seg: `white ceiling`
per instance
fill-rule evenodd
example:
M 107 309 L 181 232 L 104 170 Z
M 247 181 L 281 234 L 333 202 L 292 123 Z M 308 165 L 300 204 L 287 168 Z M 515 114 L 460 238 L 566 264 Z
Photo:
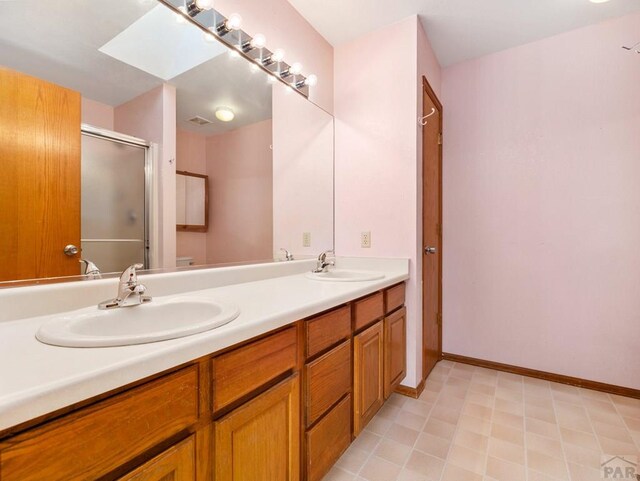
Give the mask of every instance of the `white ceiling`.
M 441 65 L 446 66 L 585 26 L 640 10 L 640 0 L 612 0 L 607 3 L 595 4 L 585 0 L 288 0 L 334 47 L 347 42 L 359 36 L 412 15 L 418 14 Z
M 177 123 L 179 128 L 208 135 L 222 132 L 271 118 L 271 86 L 268 82 L 268 73 L 251 70 L 251 63 L 224 53 L 228 48 L 219 44 L 212 45 L 203 39 L 199 29 L 191 25 L 178 25 L 170 14 L 166 27 L 155 27 L 155 32 L 139 32 L 137 37 L 129 39 L 129 45 L 109 45 L 110 56 L 100 49 L 145 16 L 153 7 L 165 9 L 153 0 L 0 0 L 0 64 L 80 92 L 84 97 L 113 106 L 118 106 L 162 84 L 165 79 L 177 89 Z M 231 107 L 236 113 L 235 120 L 226 124 L 215 119 L 215 109 L 220 106 Z M 186 41 L 201 42 L 202 51 L 196 47 L 181 58 L 177 54 L 175 46 L 184 46 Z M 212 124 L 199 126 L 186 121 L 196 115 L 212 120 Z M 158 41 L 158 30 L 173 43 L 173 48 Z M 197 66 L 185 71 L 185 62 Z M 116 52 L 121 61 L 113 57 Z

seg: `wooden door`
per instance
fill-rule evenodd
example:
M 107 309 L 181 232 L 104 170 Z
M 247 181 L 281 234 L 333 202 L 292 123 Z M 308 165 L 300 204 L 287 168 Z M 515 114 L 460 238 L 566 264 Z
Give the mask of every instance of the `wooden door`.
M 385 338 L 384 355 L 384 396 L 386 400 L 406 375 L 406 308 L 403 307 L 389 315 L 384 320 L 384 334 Z
M 383 355 L 384 345 L 383 322 L 380 321 L 354 337 L 354 435 L 358 435 L 383 404 L 384 400 L 384 362 Z
M 0 164 L 2 171 L 0 178 L 0 281 L 74 275 L 80 275 L 79 255 L 69 256 L 64 254 L 65 246 L 71 244 L 80 247 L 80 174 L 81 151 L 80 144 L 81 98 L 79 93 L 55 85 L 5 68 L 0 68 Z
M 215 422 L 215 449 L 214 460 L 216 481 L 298 481 L 300 477 L 300 395 L 299 378 L 296 374 L 233 411 L 226 416 Z
M 442 117 L 442 106 L 425 78 L 423 76 L 423 115 L 428 117 L 422 130 L 423 150 L 423 284 L 423 380 L 427 377 L 441 356 L 442 350 L 442 317 L 441 313 L 442 269 Z
M 192 481 L 196 479 L 195 472 L 195 445 L 193 435 L 184 441 L 170 448 L 125 476 L 119 479 L 121 481 Z

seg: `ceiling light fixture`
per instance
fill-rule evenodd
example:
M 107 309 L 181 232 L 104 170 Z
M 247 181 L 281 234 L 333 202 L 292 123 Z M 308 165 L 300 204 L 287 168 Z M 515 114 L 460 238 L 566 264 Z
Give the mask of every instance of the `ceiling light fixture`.
M 203 11 L 207 11 L 213 9 L 214 0 L 194 0 L 187 4 L 186 11 L 190 17 L 194 17 Z
M 227 107 L 218 107 L 215 112 L 215 115 L 217 119 L 224 122 L 228 122 L 232 121 L 235 117 L 235 113 L 234 112 L 231 108 Z
M 605 3 L 609 1 L 610 0 L 590 0 L 591 3 L 598 4 Z
M 216 29 L 218 35 L 223 36 L 234 30 L 239 30 L 241 26 L 242 22 L 242 18 L 238 13 L 234 13 L 229 16 L 229 18 L 219 23 Z

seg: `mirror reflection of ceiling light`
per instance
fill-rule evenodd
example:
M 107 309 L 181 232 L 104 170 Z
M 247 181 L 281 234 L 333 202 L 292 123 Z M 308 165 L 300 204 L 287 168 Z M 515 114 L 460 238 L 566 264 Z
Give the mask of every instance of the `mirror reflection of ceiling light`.
M 283 49 L 279 48 L 275 49 L 271 56 L 271 59 L 275 62 L 281 62 L 283 61 L 285 56 L 285 52 Z
M 291 74 L 296 75 L 298 75 L 302 73 L 303 67 L 301 63 L 296 62 L 291 65 L 289 70 Z
M 177 8 L 183 13 L 181 14 L 176 14 L 176 22 L 182 24 L 186 23 L 187 20 L 186 19 L 184 15 L 186 15 L 187 12 L 186 7 L 182 6 L 181 6 Z
M 224 122 L 228 122 L 232 121 L 235 117 L 235 114 L 231 108 L 227 107 L 218 107 L 215 112 L 215 115 L 217 119 Z
M 305 81 L 306 85 L 310 86 L 314 86 L 317 85 L 318 79 L 316 75 L 312 74 L 310 74 L 306 79 Z
M 591 3 L 599 4 L 601 3 L 605 3 L 609 1 L 610 0 L 590 0 Z
M 214 0 L 195 0 L 195 3 L 197 7 L 201 10 L 209 10 L 213 8 L 214 4 Z

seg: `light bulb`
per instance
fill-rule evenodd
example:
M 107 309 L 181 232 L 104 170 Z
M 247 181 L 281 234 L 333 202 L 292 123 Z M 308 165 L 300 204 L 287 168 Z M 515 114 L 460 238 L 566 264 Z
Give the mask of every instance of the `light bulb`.
M 195 0 L 195 4 L 198 9 L 203 10 L 208 10 L 212 9 L 214 4 L 214 0 Z
M 276 82 L 276 78 L 272 75 L 269 75 L 268 78 L 268 83 L 272 84 Z
M 264 35 L 262 34 L 256 34 L 252 39 L 250 43 L 251 47 L 256 48 L 261 48 L 265 47 L 266 43 L 266 39 Z
M 305 84 L 309 86 L 313 86 L 317 85 L 318 79 L 316 75 L 312 74 L 311 74 L 306 78 L 305 83 Z
M 183 14 L 176 14 L 176 19 L 177 23 L 186 23 L 186 18 L 183 16 L 186 15 L 186 11 L 187 13 L 186 7 L 182 6 L 181 6 L 177 9 Z
M 229 122 L 233 120 L 235 116 L 235 115 L 232 109 L 228 107 L 218 107 L 215 112 L 215 115 L 218 120 L 225 122 Z
M 225 23 L 226 28 L 230 30 L 236 30 L 240 29 L 242 22 L 242 18 L 239 14 L 235 13 L 234 13 L 229 16 Z
M 283 49 L 277 48 L 279 49 L 275 49 L 271 56 L 271 60 L 275 62 L 282 62 L 284 59 L 285 55 L 285 51 Z
M 293 64 L 292 64 L 289 69 L 290 73 L 294 75 L 298 75 L 302 72 L 303 68 L 302 64 L 301 64 L 297 62 Z

